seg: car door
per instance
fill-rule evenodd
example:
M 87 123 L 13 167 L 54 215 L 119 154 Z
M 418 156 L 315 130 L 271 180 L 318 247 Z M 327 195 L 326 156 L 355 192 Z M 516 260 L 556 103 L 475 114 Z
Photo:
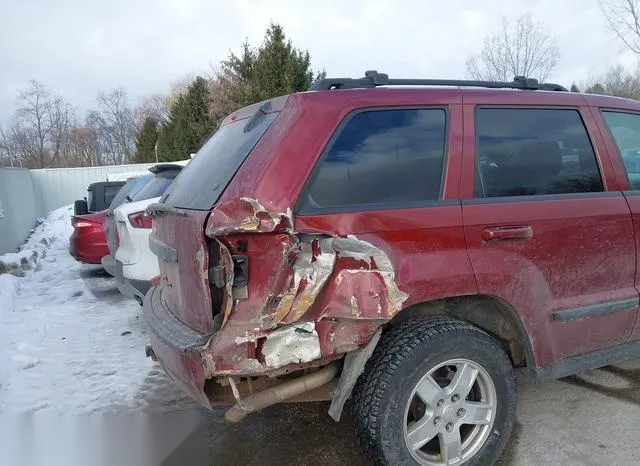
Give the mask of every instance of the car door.
M 594 117 L 599 118 L 603 131 L 603 135 L 609 151 L 612 156 L 612 163 L 621 183 L 626 183 L 624 194 L 631 210 L 633 223 L 636 234 L 636 275 L 635 280 L 636 288 L 640 290 L 640 253 L 640 112 L 635 112 L 631 110 L 615 109 L 606 109 L 593 109 Z M 633 341 L 640 339 L 640 323 L 636 317 L 636 322 L 632 336 Z
M 468 249 L 480 293 L 496 296 L 510 304 L 521 318 L 529 334 L 538 366 L 542 367 L 563 358 L 622 343 L 629 339 L 638 307 L 638 294 L 635 287 L 635 238 L 629 208 L 616 183 L 601 136 L 587 108 L 583 106 L 560 107 L 497 105 L 478 99 L 472 102 L 465 98 L 465 132 L 470 130 L 474 136 L 465 138 L 464 169 L 468 183 L 462 183 L 463 213 Z

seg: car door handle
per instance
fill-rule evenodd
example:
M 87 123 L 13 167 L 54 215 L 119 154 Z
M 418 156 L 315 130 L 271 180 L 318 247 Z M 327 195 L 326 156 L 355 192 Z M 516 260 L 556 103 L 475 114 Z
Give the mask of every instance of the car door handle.
M 482 231 L 482 239 L 485 241 L 491 241 L 515 239 L 529 239 L 533 237 L 533 232 L 531 226 L 520 226 L 516 227 L 505 227 L 487 228 Z

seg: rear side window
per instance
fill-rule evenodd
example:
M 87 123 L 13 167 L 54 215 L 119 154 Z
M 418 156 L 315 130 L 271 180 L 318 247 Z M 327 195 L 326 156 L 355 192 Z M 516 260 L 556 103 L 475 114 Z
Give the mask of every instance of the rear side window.
M 422 202 L 440 199 L 446 136 L 446 112 L 442 109 L 412 109 L 369 110 L 356 113 L 347 120 L 316 166 L 299 204 L 299 211 L 306 212 L 337 210 L 361 210 L 391 206 L 403 207 Z
M 145 185 L 130 198 L 132 202 L 140 201 L 162 196 L 181 170 L 176 169 L 169 169 L 158 173 Z
M 603 185 L 596 157 L 585 127 L 578 111 L 571 109 L 479 108 L 476 117 L 477 149 L 477 166 L 479 175 L 476 179 L 476 197 L 492 197 L 594 192 L 603 191 Z
M 207 141 L 176 179 L 163 202 L 175 207 L 199 210 L 208 210 L 212 208 L 249 154 L 276 118 L 278 113 L 263 113 L 259 110 L 254 116 L 224 125 Z
M 609 111 L 603 111 L 603 117 L 615 141 L 622 158 L 630 186 L 631 190 L 640 190 L 640 115 L 629 113 Z
M 112 185 L 110 186 L 105 186 L 104 190 L 104 194 L 105 206 L 109 206 L 123 185 Z

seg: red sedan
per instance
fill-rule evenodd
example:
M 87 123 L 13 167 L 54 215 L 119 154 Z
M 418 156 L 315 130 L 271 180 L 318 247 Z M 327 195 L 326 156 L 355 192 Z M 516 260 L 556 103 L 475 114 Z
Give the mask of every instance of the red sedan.
M 101 264 L 101 258 L 109 254 L 104 227 L 107 210 L 99 212 L 72 216 L 71 222 L 74 228 L 74 232 L 70 239 L 70 253 L 74 258 L 80 262 L 90 264 Z

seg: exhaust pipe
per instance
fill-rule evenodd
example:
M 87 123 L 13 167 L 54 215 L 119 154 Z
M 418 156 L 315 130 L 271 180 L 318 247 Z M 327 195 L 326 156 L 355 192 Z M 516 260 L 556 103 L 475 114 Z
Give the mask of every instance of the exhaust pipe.
M 243 419 L 246 415 L 294 397 L 322 386 L 328 383 L 335 378 L 338 372 L 338 363 L 332 363 L 317 371 L 283 383 L 242 399 L 238 399 L 237 403 L 226 412 L 225 417 L 230 422 L 238 422 Z

